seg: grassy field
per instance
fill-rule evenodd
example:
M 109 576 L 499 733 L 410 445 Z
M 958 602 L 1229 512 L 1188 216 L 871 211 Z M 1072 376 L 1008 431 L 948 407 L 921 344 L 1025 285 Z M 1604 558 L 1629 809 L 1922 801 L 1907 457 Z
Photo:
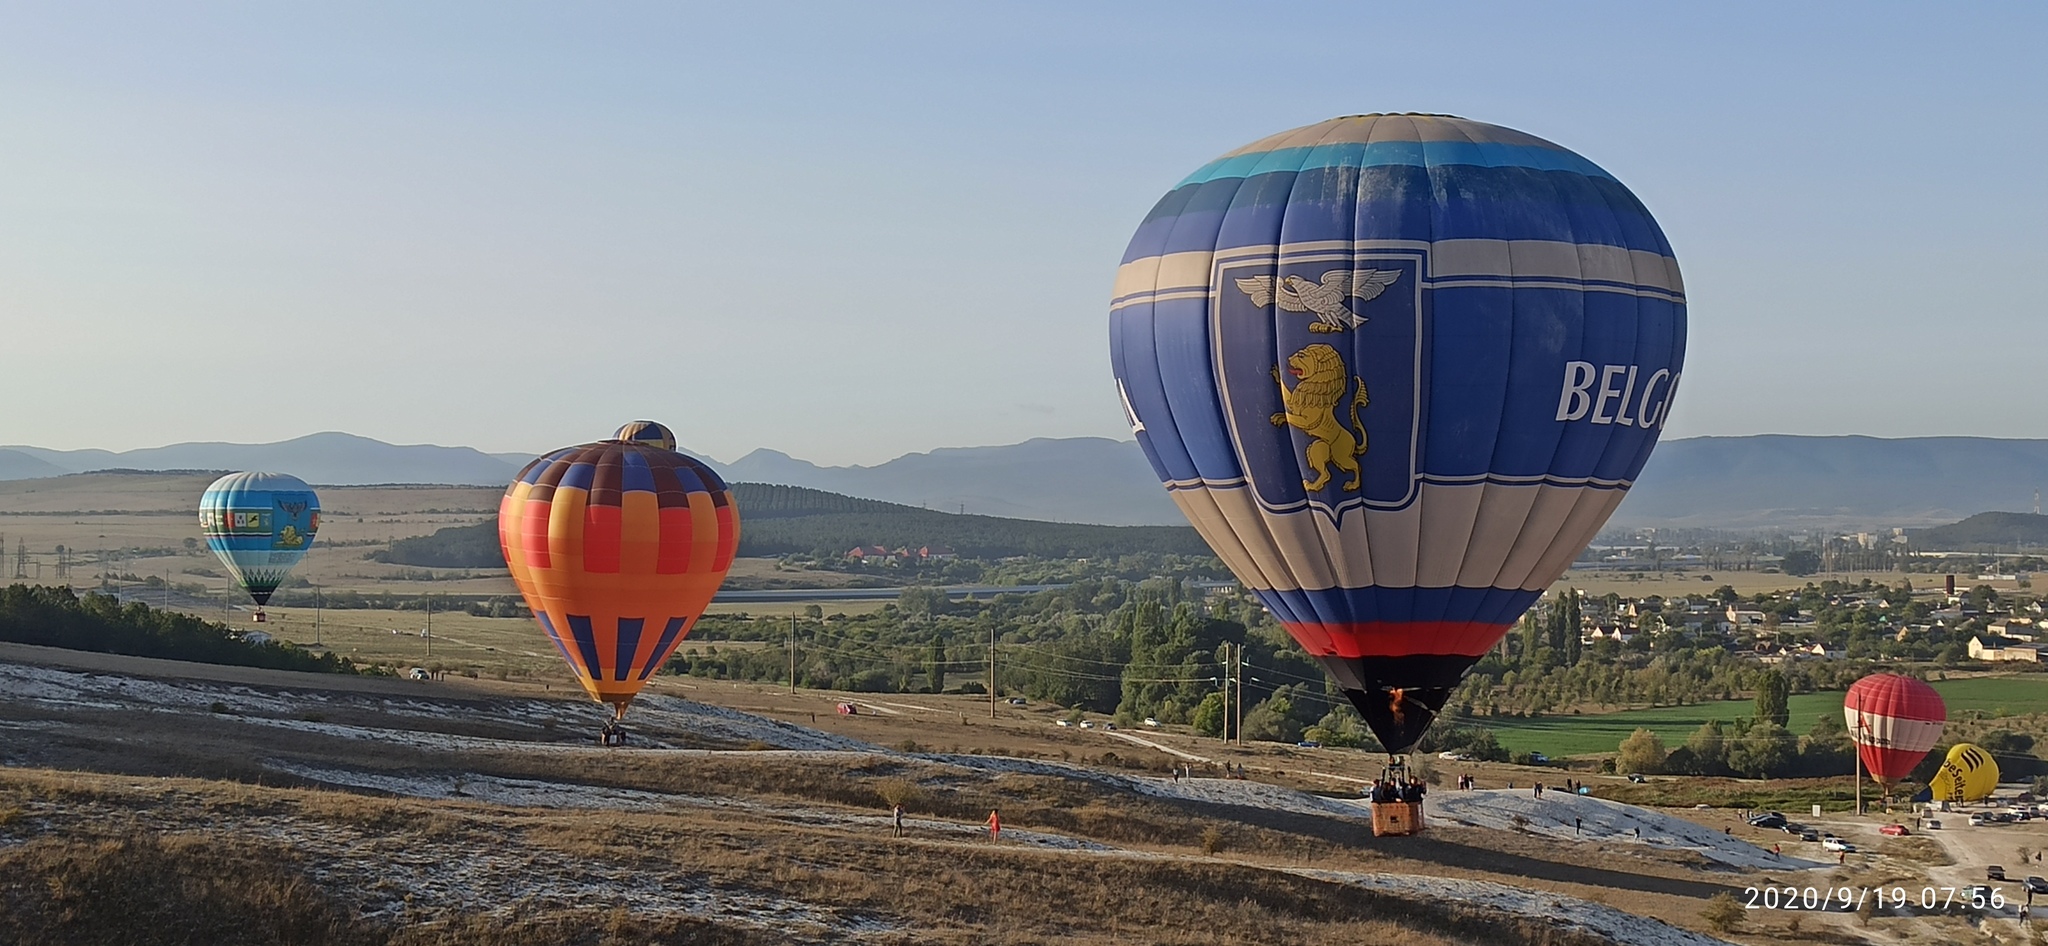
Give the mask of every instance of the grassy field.
M 1615 713 L 1490 720 L 1485 721 L 1502 745 L 1512 750 L 1540 751 L 1555 757 L 1614 751 L 1620 742 L 1638 728 L 1647 728 L 1660 735 L 1668 746 L 1680 745 L 1688 735 L 1709 720 L 1730 720 L 1750 717 L 1755 709 L 1751 701 L 1739 700 L 1682 706 L 1632 710 Z M 2048 711 L 2048 675 L 1977 677 L 1939 681 L 1932 684 L 1947 702 L 1951 718 L 1968 711 L 2005 715 Z M 1796 733 L 1806 733 L 1822 715 L 1840 715 L 1843 695 L 1837 691 L 1794 695 L 1790 701 L 1791 719 L 1789 727 Z

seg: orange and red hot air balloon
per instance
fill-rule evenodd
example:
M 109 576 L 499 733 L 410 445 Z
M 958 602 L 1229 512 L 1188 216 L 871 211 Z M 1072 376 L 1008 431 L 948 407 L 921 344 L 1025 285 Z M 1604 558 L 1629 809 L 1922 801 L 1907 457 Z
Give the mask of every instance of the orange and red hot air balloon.
M 511 576 L 541 626 L 592 699 L 613 705 L 616 721 L 706 608 L 731 565 L 738 541 L 739 520 L 732 492 L 720 477 L 703 463 L 674 451 L 674 436 L 660 424 L 641 420 L 623 427 L 613 439 L 556 450 L 529 463 L 506 492 L 499 513 L 499 538 Z

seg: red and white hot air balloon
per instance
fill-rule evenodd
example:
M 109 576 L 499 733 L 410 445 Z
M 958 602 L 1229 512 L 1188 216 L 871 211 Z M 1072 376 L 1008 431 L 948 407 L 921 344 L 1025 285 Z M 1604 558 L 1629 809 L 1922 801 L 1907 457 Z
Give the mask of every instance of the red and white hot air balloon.
M 1901 675 L 1881 673 L 1863 677 L 1849 688 L 1844 703 L 1846 723 L 1863 762 L 1871 775 L 1887 788 L 1909 774 L 1940 739 L 1946 720 L 1946 706 L 1937 692 L 1924 681 Z

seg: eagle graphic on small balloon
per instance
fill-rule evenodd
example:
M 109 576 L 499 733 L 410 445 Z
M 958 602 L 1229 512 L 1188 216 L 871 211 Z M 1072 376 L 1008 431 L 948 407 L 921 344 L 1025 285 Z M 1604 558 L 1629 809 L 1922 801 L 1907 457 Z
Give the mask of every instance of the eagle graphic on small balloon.
M 1317 283 L 1296 275 L 1282 277 L 1262 276 L 1235 279 L 1236 286 L 1248 295 L 1254 305 L 1261 306 L 1277 303 L 1281 310 L 1293 312 L 1312 312 L 1318 320 L 1307 327 L 1314 333 L 1335 333 L 1358 327 L 1366 321 L 1346 304 L 1350 298 L 1369 301 L 1381 295 L 1400 275 L 1399 270 L 1362 269 L 1354 270 L 1337 269 L 1326 272 Z

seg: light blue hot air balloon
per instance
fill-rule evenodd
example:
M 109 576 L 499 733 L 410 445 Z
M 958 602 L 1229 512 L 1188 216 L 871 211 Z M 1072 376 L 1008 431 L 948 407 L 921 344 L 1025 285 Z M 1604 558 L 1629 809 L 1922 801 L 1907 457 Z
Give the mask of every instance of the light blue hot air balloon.
M 1196 171 L 1159 201 L 1132 239 L 1114 288 L 1110 335 L 1115 380 L 1137 440 L 1177 504 L 1226 563 L 1340 684 L 1390 752 L 1411 749 L 1464 673 L 1568 567 L 1614 511 L 1658 440 L 1679 382 L 1687 313 L 1672 248 L 1644 206 L 1606 171 L 1560 146 L 1507 128 L 1441 115 L 1387 114 L 1344 117 L 1284 132 L 1225 155 Z
M 201 497 L 199 509 L 201 529 L 208 545 L 225 564 L 234 579 L 260 608 L 266 602 L 310 548 L 319 527 L 320 509 L 317 496 L 308 484 L 293 475 L 275 473 L 242 472 L 226 475 L 209 486 Z

